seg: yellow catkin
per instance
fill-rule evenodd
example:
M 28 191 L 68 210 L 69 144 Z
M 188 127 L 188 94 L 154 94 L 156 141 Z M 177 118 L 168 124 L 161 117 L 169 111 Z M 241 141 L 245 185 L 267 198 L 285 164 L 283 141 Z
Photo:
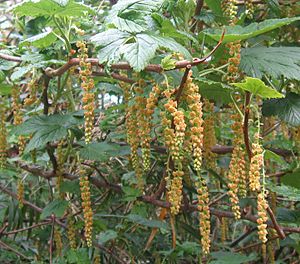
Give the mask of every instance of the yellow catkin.
M 183 186 L 182 181 L 184 173 L 184 172 L 179 170 L 177 171 L 173 171 L 172 176 L 173 174 L 173 177 L 171 181 L 170 189 L 168 193 L 169 200 L 171 204 L 171 206 L 170 210 L 172 215 L 175 215 L 179 213 L 182 199 L 182 192 Z
M 17 190 L 17 197 L 19 204 L 19 208 L 22 208 L 24 204 L 24 185 L 22 181 L 20 180 L 18 181 Z
M 67 231 L 69 243 L 71 249 L 74 250 L 77 248 L 76 243 L 76 236 L 75 223 L 72 216 L 70 215 L 67 220 Z
M 100 264 L 101 262 L 100 255 L 98 254 L 94 257 L 93 264 Z
M 247 18 L 252 19 L 254 14 L 254 5 L 252 0 L 245 0 L 245 9 L 246 9 L 245 11 Z
M 257 133 L 255 136 L 255 142 L 252 143 L 252 148 L 253 156 L 251 160 L 249 171 L 249 186 L 251 191 L 260 191 L 261 187 L 260 180 L 261 170 L 263 163 L 263 150 L 260 144 L 259 143 L 259 136 Z
M 238 194 L 240 193 L 242 197 L 245 197 L 247 193 L 246 170 L 245 152 L 242 147 L 243 141 L 242 134 L 243 136 L 243 125 L 242 120 L 239 114 L 235 114 L 230 117 L 234 120 L 234 122 L 231 127 L 234 133 L 233 145 L 235 146 L 233 150 L 232 157 L 229 166 L 228 180 L 229 180 L 228 186 L 229 188 L 228 195 L 232 205 L 232 211 L 234 212 L 236 220 L 240 218 L 240 214 L 239 199 Z
M 171 206 L 170 210 L 172 215 L 177 215 L 180 209 L 182 198 L 183 179 L 184 173 L 182 169 L 183 153 L 183 148 L 185 137 L 186 124 L 185 121 L 184 112 L 178 109 L 177 101 L 171 98 L 172 92 L 165 91 L 165 96 L 167 97 L 167 101 L 164 105 L 166 111 L 163 113 L 162 123 L 165 127 L 164 132 L 165 143 L 169 150 L 174 164 L 174 172 L 168 174 L 167 180 L 168 184 L 168 195 Z
M 82 168 L 80 170 L 80 176 L 81 174 L 80 181 L 80 187 L 81 193 L 82 207 L 84 215 L 85 227 L 85 237 L 88 248 L 92 246 L 92 236 L 93 214 L 91 206 L 91 197 L 90 186 L 88 178 L 88 176 L 86 176 L 86 170 Z
M 57 168 L 56 175 L 57 173 L 56 187 L 60 197 L 63 198 L 64 198 L 64 194 L 61 191 L 61 187 L 60 189 L 63 179 L 63 167 L 64 163 L 63 148 L 63 140 L 61 140 L 58 144 L 56 151 L 57 151 Z
M 211 230 L 210 221 L 209 196 L 208 188 L 205 180 L 201 176 L 202 157 L 203 139 L 203 116 L 202 107 L 201 96 L 199 92 L 199 88 L 193 81 L 192 76 L 192 72 L 190 72 L 187 79 L 184 89 L 184 98 L 188 106 L 189 112 L 189 129 L 190 147 L 192 151 L 192 155 L 194 166 L 194 168 L 197 173 L 198 178 L 196 182 L 197 196 L 198 200 L 199 222 L 199 229 L 201 238 L 201 242 L 202 250 L 203 254 L 209 254 L 210 250 L 210 228 Z
M 266 223 L 268 219 L 267 215 L 267 211 L 266 211 L 268 206 L 266 198 L 264 192 L 260 192 L 257 197 L 257 207 L 258 217 L 257 221 L 258 227 L 258 234 L 259 238 L 262 242 L 264 245 L 267 241 L 267 233 L 268 235 L 267 229 L 267 225 Z
M 223 0 L 221 3 L 221 7 L 225 16 L 228 17 L 229 21 L 229 25 L 230 23 L 231 25 L 235 23 L 237 19 L 236 18 L 237 14 L 237 10 L 238 8 L 236 4 L 237 4 L 237 1 L 235 0 Z
M 37 92 L 38 84 L 36 80 L 34 79 L 33 79 L 28 83 L 27 90 L 29 90 L 29 97 L 25 98 L 24 101 L 24 106 L 30 106 L 37 102 Z
M 269 262 L 271 264 L 275 264 L 275 253 L 274 255 L 275 250 L 273 248 L 272 243 L 268 243 L 267 250 L 268 248 Z
M 126 102 L 127 106 L 126 107 L 126 123 L 127 137 L 127 141 L 129 144 L 131 148 L 131 161 L 133 169 L 134 169 L 137 181 L 137 188 L 142 191 L 144 186 L 143 175 L 142 169 L 141 166 L 140 158 L 138 154 L 138 150 L 140 143 L 140 136 L 138 126 L 138 108 L 137 103 L 140 99 L 135 98 L 134 99 L 129 90 L 129 87 L 125 86 L 124 87 L 124 95 Z M 129 104 L 129 100 L 133 99 L 133 104 Z
M 55 228 L 54 231 L 54 240 L 56 248 L 57 256 L 61 256 L 62 254 L 62 249 L 63 247 L 61 234 L 59 230 Z
M 190 144 L 191 144 L 193 160 L 194 164 L 194 168 L 197 172 L 201 172 L 202 160 L 203 136 L 203 116 L 202 107 L 201 96 L 199 92 L 199 87 L 193 82 L 191 77 L 192 73 L 190 72 L 189 76 L 188 76 L 185 88 L 186 100 L 187 105 L 188 103 L 189 113 L 189 118 L 190 134 L 191 132 L 190 139 Z
M 85 120 L 85 141 L 88 145 L 92 140 L 92 133 L 94 121 L 95 109 L 95 95 L 93 91 L 94 85 L 94 80 L 90 77 L 92 73 L 92 67 L 91 63 L 87 61 L 88 57 L 86 43 L 82 41 L 77 41 L 76 46 L 80 49 L 78 50 L 80 62 L 80 70 L 79 74 L 81 81 L 81 86 L 83 90 L 83 96 L 82 100 Z
M 230 57 L 228 60 L 228 64 L 227 71 L 226 80 L 229 82 L 233 82 L 238 80 L 241 76 L 241 74 L 239 70 L 239 66 L 241 57 L 240 52 L 241 54 L 241 46 L 240 41 L 235 41 L 237 42 L 231 42 L 226 45 L 229 49 L 229 53 Z
M 5 121 L 5 110 L 3 105 L 0 105 L 0 169 L 6 167 L 7 159 L 7 137 L 7 133 Z
M 209 254 L 210 250 L 210 218 L 209 199 L 209 195 L 208 188 L 207 188 L 205 180 L 201 178 L 197 183 L 196 188 L 197 188 L 198 198 L 199 223 L 199 227 L 201 238 L 202 251 L 204 255 L 205 255 Z
M 227 227 L 228 229 L 227 219 L 224 217 L 222 217 L 221 220 L 221 239 L 222 243 L 225 243 L 227 238 Z
M 15 125 L 19 125 L 23 123 L 23 117 L 22 112 L 21 110 L 22 106 L 20 102 L 20 97 L 19 90 L 17 87 L 13 87 L 12 92 L 12 106 L 14 118 L 14 120 L 13 124 Z M 25 137 L 21 135 L 18 138 L 18 144 L 19 152 L 20 156 L 24 151 L 26 142 L 26 137 Z
M 205 99 L 204 102 L 204 109 L 208 114 L 204 120 L 203 131 L 203 145 L 204 151 L 203 155 L 205 162 L 207 168 L 215 169 L 216 165 L 216 154 L 211 151 L 211 149 L 216 143 L 217 142 L 215 132 L 215 127 L 214 108 L 214 104 Z
M 152 116 L 153 114 L 158 101 L 158 98 L 161 92 L 158 86 L 154 85 L 150 93 L 148 98 L 146 100 L 146 106 L 144 110 L 144 116 L 145 120 L 144 120 L 141 132 L 141 140 L 143 163 L 144 170 L 147 171 L 150 169 L 150 151 L 151 133 L 152 123 L 151 125 Z

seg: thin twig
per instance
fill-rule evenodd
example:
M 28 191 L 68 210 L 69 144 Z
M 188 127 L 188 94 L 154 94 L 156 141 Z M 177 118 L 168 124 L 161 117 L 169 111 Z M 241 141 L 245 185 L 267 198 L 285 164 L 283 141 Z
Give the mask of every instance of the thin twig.
M 1 246 L 5 249 L 9 250 L 13 252 L 20 257 L 29 261 L 30 259 L 23 254 L 19 252 L 15 249 L 8 245 L 2 241 L 0 241 L 0 246 Z
M 271 208 L 268 205 L 267 210 L 268 214 L 269 214 L 275 230 L 276 230 L 277 233 L 280 239 L 285 239 L 286 237 L 285 233 L 284 232 L 278 223 L 274 214 Z
M 234 247 L 244 239 L 256 230 L 257 230 L 257 227 L 253 227 L 255 228 L 252 228 L 248 230 L 243 234 L 240 236 L 230 244 L 230 247 Z
M 252 155 L 249 138 L 249 123 L 250 105 L 250 100 L 251 96 L 250 92 L 246 92 L 245 99 L 244 120 L 243 125 L 244 141 L 245 145 L 249 160 L 250 161 L 252 157 Z
M 193 31 L 194 33 L 197 25 L 197 19 L 196 17 L 200 15 L 204 2 L 204 0 L 197 0 L 197 3 L 194 15 L 192 22 L 193 27 L 192 25 L 191 29 L 192 33 Z
M 47 225 L 51 223 L 51 221 L 45 221 L 47 222 L 43 222 L 32 225 L 31 226 L 19 229 L 7 232 L 4 232 L 3 235 L 9 235 L 16 234 L 20 232 L 22 232 L 35 228 L 42 226 Z

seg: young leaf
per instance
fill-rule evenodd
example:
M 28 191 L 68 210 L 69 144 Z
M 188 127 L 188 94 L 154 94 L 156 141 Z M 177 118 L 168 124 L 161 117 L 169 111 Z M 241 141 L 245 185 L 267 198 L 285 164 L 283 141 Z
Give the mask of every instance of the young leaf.
M 55 200 L 51 202 L 43 209 L 43 211 L 41 215 L 41 219 L 44 219 L 52 215 L 53 213 L 55 216 L 56 217 L 62 217 L 64 213 L 68 206 L 68 202 L 64 200 Z
M 252 93 L 255 95 L 257 95 L 264 99 L 269 98 L 281 98 L 285 96 L 275 90 L 265 85 L 264 82 L 259 79 L 250 77 L 246 77 L 246 81 L 242 83 L 232 83 L 232 85 L 233 85 L 244 90 Z
M 251 38 L 264 33 L 268 32 L 272 30 L 289 24 L 296 21 L 300 20 L 300 17 L 292 17 L 294 18 L 271 19 L 269 19 L 259 23 L 252 23 L 248 26 L 244 27 L 238 25 L 232 26 L 225 26 L 226 33 L 223 42 L 224 43 Z M 212 38 L 217 41 L 220 39 L 223 31 L 223 29 L 208 29 L 203 31 L 202 35 L 206 35 Z
M 159 9 L 163 2 L 163 0 L 154 0 L 150 1 L 146 0 L 123 0 L 114 5 L 106 19 L 106 23 L 111 23 L 121 31 L 126 31 L 132 33 L 137 33 L 142 32 L 148 30 L 148 22 L 151 14 Z
M 48 17 L 54 15 L 58 17 L 80 17 L 85 15 L 89 13 L 94 13 L 93 9 L 81 3 L 78 3 L 72 0 L 61 1 L 49 0 L 26 0 L 12 7 L 14 13 L 19 16 L 26 16 L 35 17 L 44 16 Z
M 267 184 L 267 188 L 273 192 L 275 192 L 279 195 L 288 198 L 289 200 L 296 201 L 300 201 L 300 190 L 297 188 L 290 186 L 282 184 L 279 186 L 276 185 L 272 182 L 268 182 Z
M 172 54 L 171 54 L 167 56 L 162 59 L 161 64 L 164 70 L 170 70 L 175 68 L 176 60 L 172 59 Z
M 268 74 L 275 78 L 280 78 L 278 77 L 283 76 L 289 79 L 293 79 L 300 80 L 300 47 L 255 47 L 253 48 L 248 48 L 242 49 L 241 54 L 241 62 L 239 67 L 248 75 L 258 78 L 262 78 L 263 74 Z
M 264 116 L 278 116 L 278 117 L 291 125 L 295 126 L 299 126 L 300 124 L 300 95 L 293 93 L 287 93 L 285 97 L 286 98 L 279 99 L 275 99 L 267 100 L 263 102 L 262 112 Z
M 31 45 L 38 48 L 45 48 L 52 44 L 52 43 L 56 41 L 57 37 L 53 34 L 52 30 L 48 30 L 50 31 L 45 32 L 29 38 L 21 42 L 20 42 L 19 46 L 21 47 L 24 46 Z
M 109 160 L 109 158 L 113 156 L 117 156 L 120 152 L 121 147 L 119 145 L 111 143 L 103 142 L 99 142 L 101 143 L 92 143 L 84 146 L 80 151 L 80 157 L 87 160 L 105 161 Z

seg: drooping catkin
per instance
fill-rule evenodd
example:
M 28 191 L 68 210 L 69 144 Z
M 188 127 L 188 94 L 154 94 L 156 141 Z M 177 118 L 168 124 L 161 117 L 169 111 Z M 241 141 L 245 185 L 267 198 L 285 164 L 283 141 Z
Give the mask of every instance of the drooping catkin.
M 257 221 L 258 227 L 258 234 L 259 238 L 263 244 L 262 247 L 263 252 L 265 253 L 266 249 L 265 248 L 267 240 L 267 236 L 268 232 L 267 229 L 267 225 L 266 223 L 268 219 L 267 214 L 267 210 L 268 204 L 266 198 L 265 192 L 263 191 L 264 192 L 260 192 L 257 197 L 257 209 L 258 217 Z
M 24 106 L 30 106 L 36 103 L 38 99 L 37 98 L 37 94 L 38 82 L 34 78 L 28 83 L 27 88 L 28 92 L 29 90 L 29 97 L 25 98 L 24 101 Z
M 76 243 L 76 236 L 75 223 L 72 215 L 69 215 L 67 219 L 67 231 L 69 243 L 71 249 L 74 250 L 77 248 Z
M 18 180 L 17 189 L 17 199 L 19 204 L 18 205 L 20 209 L 23 208 L 24 202 L 24 185 L 22 181 L 23 180 Z
M 55 228 L 54 231 L 54 240 L 56 248 L 57 256 L 61 256 L 62 255 L 62 251 L 63 247 L 61 233 L 59 229 Z
M 216 154 L 212 152 L 211 148 L 215 145 L 216 145 L 217 139 L 216 141 L 215 128 L 214 108 L 214 104 L 209 101 L 209 100 L 205 99 L 204 102 L 204 109 L 207 113 L 208 114 L 204 120 L 203 129 L 204 127 L 203 134 L 203 150 L 204 148 L 203 156 L 207 168 L 215 169 L 216 165 Z
M 85 123 L 85 141 L 88 145 L 92 140 L 92 133 L 94 121 L 95 109 L 95 95 L 93 91 L 94 85 L 94 80 L 90 77 L 92 73 L 92 67 L 91 63 L 87 61 L 88 57 L 86 43 L 82 41 L 77 41 L 76 45 L 79 49 L 78 51 L 80 63 L 80 69 L 79 74 L 81 81 L 81 86 L 83 90 L 83 96 L 82 100 L 84 113 Z
M 248 19 L 252 19 L 254 14 L 254 5 L 252 0 L 245 0 L 245 12 Z
M 255 140 L 252 144 L 252 148 L 253 156 L 251 159 L 249 171 L 249 184 L 250 190 L 254 192 L 259 191 L 260 191 L 261 187 L 260 179 L 262 166 L 263 166 L 263 150 L 259 142 L 259 134 L 255 134 Z
M 210 219 L 209 198 L 209 194 L 208 189 L 206 183 L 204 179 L 200 178 L 197 182 L 196 185 L 198 196 L 198 200 L 199 222 L 199 227 L 201 238 L 202 251 L 205 255 L 209 254 L 210 250 L 210 230 L 211 228 L 210 223 Z
M 91 195 L 89 181 L 86 170 L 85 169 L 81 167 L 80 170 L 80 187 L 81 193 L 82 207 L 84 215 L 85 229 L 85 237 L 88 248 L 92 246 L 92 239 L 93 219 L 93 214 L 91 206 Z
M 3 105 L 1 103 L 0 106 L 0 169 L 3 168 L 5 168 L 7 163 L 7 150 L 8 146 L 7 139 L 7 132 L 5 118 L 6 118 L 5 113 L 5 109 Z
M 19 125 L 23 123 L 22 106 L 20 100 L 20 94 L 19 90 L 15 85 L 12 89 L 12 107 L 14 118 L 13 124 L 15 125 Z M 18 141 L 19 155 L 21 155 L 24 151 L 26 143 L 26 137 L 25 137 L 21 135 L 19 136 L 18 137 Z

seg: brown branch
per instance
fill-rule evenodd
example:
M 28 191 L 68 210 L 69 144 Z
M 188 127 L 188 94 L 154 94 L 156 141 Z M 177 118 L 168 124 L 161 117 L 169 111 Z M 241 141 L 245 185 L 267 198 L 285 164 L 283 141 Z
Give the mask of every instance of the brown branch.
M 243 124 L 244 141 L 245 145 L 249 160 L 250 161 L 252 157 L 252 154 L 249 139 L 249 123 L 250 105 L 250 100 L 251 96 L 250 92 L 246 92 L 245 99 L 244 119 Z
M 30 259 L 23 254 L 19 252 L 15 249 L 8 245 L 2 241 L 0 241 L 0 246 L 3 248 L 13 252 L 20 257 L 29 261 Z
M 195 66 L 204 62 L 215 52 L 222 43 L 224 38 L 225 32 L 224 30 L 220 39 L 216 46 L 209 53 L 209 54 L 202 58 L 194 58 L 192 61 L 184 60 L 176 62 L 174 69 L 179 69 L 186 68 L 188 65 Z M 72 67 L 78 65 L 80 61 L 79 58 L 72 58 L 58 69 L 53 69 L 49 67 L 45 69 L 45 74 L 50 78 L 61 75 L 67 71 Z M 109 67 L 113 70 L 132 70 L 132 68 L 129 64 L 124 62 L 119 62 L 121 63 L 113 64 Z M 163 67 L 159 64 L 150 64 L 144 68 L 145 71 L 161 73 L 164 71 Z M 12 61 L 22 62 L 22 59 L 19 57 L 12 56 L 5 54 L 0 53 L 0 58 L 7 60 Z M 93 65 L 102 68 L 106 66 L 103 64 L 99 64 L 99 60 L 96 58 L 88 58 L 87 61 Z M 114 77 L 121 78 L 120 75 L 112 74 L 113 79 Z
M 26 231 L 32 229 L 36 228 L 41 226 L 48 225 L 52 222 L 51 221 L 47 221 L 45 222 L 38 223 L 24 228 L 23 228 L 7 232 L 4 232 L 3 235 L 8 235 L 17 234 L 17 233 Z
M 177 104 L 179 104 L 179 100 L 185 86 L 185 84 L 187 80 L 189 73 L 191 69 L 191 65 L 187 65 L 183 76 L 179 87 L 176 92 L 176 96 L 175 100 L 177 101 Z
M 271 208 L 268 205 L 267 210 L 268 214 L 269 214 L 275 230 L 276 230 L 277 234 L 278 234 L 279 238 L 283 239 L 287 238 L 286 237 L 284 232 L 278 223 L 274 214 Z
M 196 27 L 197 25 L 197 21 L 196 17 L 200 15 L 204 2 L 204 0 L 197 0 L 197 3 L 193 19 L 192 20 L 192 24 L 191 31 L 194 32 L 195 32 Z

